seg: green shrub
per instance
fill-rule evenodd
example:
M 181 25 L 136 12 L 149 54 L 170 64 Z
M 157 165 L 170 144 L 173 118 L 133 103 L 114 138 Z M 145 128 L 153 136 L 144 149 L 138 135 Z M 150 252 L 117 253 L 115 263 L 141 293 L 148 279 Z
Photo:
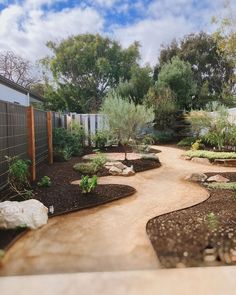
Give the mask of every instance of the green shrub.
M 220 183 L 215 182 L 207 184 L 207 187 L 213 189 L 221 189 L 232 190 L 236 191 L 236 182 Z
M 28 198 L 32 196 L 33 194 L 32 190 L 30 190 L 31 185 L 30 187 L 29 178 L 30 176 L 29 171 L 30 161 L 28 160 L 21 159 L 18 157 L 9 157 L 7 156 L 5 157 L 8 163 L 9 170 L 8 177 L 8 183 L 10 187 L 11 191 L 24 198 Z
M 94 175 L 92 178 L 89 178 L 88 174 L 87 176 L 82 176 L 80 183 L 80 186 L 82 190 L 82 193 L 86 194 L 89 193 L 95 189 L 97 185 L 97 176 Z
M 108 130 L 101 130 L 96 133 L 96 134 L 92 136 L 92 142 L 95 146 L 96 148 L 101 149 L 105 148 L 106 146 L 111 144 L 112 140 L 112 135 L 110 131 Z
M 68 161 L 71 157 L 72 155 L 77 156 L 81 155 L 81 154 L 83 150 L 84 136 L 84 132 L 81 126 L 76 123 L 72 123 L 71 131 L 64 128 L 55 128 L 53 131 L 53 141 L 54 153 L 56 160 L 63 161 Z
M 172 132 L 166 131 L 159 131 L 157 132 L 152 135 L 155 143 L 160 144 L 170 143 L 175 141 L 175 138 Z
M 50 177 L 46 176 L 43 176 L 39 182 L 36 184 L 40 187 L 50 187 L 51 185 L 51 181 Z
M 93 158 L 91 162 L 92 165 L 94 169 L 94 171 L 97 171 L 101 169 L 107 161 L 107 159 L 102 153 L 98 152 L 96 153 L 96 157 Z
M 73 139 L 71 140 L 72 150 L 73 156 L 79 156 L 82 154 L 84 145 L 85 133 L 83 127 L 79 124 L 75 122 L 72 122 L 71 129 L 71 134 Z
M 202 147 L 201 140 L 199 139 L 197 140 L 191 145 L 191 149 L 194 151 L 198 150 Z
M 211 212 L 207 214 L 207 220 L 208 226 L 212 231 L 218 228 L 219 224 L 219 221 L 217 215 L 216 215 L 212 212 Z
M 74 170 L 83 174 L 87 174 L 91 175 L 92 174 L 97 173 L 97 172 L 94 168 L 93 164 L 90 162 L 86 162 L 88 163 L 78 163 L 73 166 Z
M 213 161 L 213 160 L 218 159 L 236 159 L 236 152 L 217 152 L 201 150 L 192 151 L 194 150 L 189 150 L 184 153 L 184 155 L 189 157 L 191 158 L 195 157 L 202 158 L 206 158 Z
M 196 138 L 194 137 L 188 137 L 184 138 L 176 144 L 178 145 L 176 146 L 184 146 L 182 147 L 186 146 L 190 146 L 195 142 Z
M 54 159 L 57 161 L 66 161 L 70 160 L 70 159 L 72 156 L 72 148 L 68 146 L 63 147 L 65 148 L 54 147 Z

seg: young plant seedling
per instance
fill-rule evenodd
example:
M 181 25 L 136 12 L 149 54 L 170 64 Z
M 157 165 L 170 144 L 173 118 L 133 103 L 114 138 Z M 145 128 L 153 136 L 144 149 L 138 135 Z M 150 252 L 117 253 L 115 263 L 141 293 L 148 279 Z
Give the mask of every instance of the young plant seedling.
M 43 176 L 39 182 L 36 184 L 40 187 L 50 187 L 52 183 L 50 177 L 46 176 Z
M 212 231 L 217 229 L 219 225 L 219 221 L 217 216 L 212 212 L 211 212 L 207 214 L 207 220 L 208 226 Z
M 95 175 L 91 178 L 90 179 L 88 175 L 86 176 L 82 176 L 80 184 L 81 190 L 82 188 L 82 193 L 87 194 L 94 190 L 96 188 L 97 184 L 97 176 Z

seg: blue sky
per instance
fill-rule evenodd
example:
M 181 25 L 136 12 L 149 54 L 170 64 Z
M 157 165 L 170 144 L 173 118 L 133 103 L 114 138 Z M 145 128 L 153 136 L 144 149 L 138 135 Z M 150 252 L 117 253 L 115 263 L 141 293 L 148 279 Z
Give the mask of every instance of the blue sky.
M 99 33 L 110 37 L 119 40 L 123 46 L 128 46 L 135 41 L 139 41 L 141 45 L 142 63 L 149 63 L 153 66 L 157 61 L 161 44 L 167 44 L 174 38 L 180 38 L 186 34 L 203 30 L 211 33 L 214 29 L 210 22 L 213 15 L 225 15 L 224 0 L 120 0 L 87 0 L 83 1 L 69 0 L 0 0 L 0 46 L 1 50 L 12 50 L 34 61 L 49 53 L 45 45 L 48 40 L 52 40 L 59 41 L 71 35 L 86 33 Z M 236 1 L 231 1 L 232 7 L 236 9 Z

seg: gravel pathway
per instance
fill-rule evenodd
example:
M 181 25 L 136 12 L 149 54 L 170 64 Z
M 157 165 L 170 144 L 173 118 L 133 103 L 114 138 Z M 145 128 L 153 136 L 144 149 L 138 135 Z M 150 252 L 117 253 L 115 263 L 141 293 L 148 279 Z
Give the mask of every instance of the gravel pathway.
M 111 176 L 100 178 L 100 184 L 110 183 L 125 184 L 136 187 L 137 193 L 131 197 L 91 209 L 53 218 L 49 221 L 48 225 L 36 231 L 31 231 L 24 236 L 11 247 L 3 260 L 0 275 L 6 275 L 54 273 L 135 270 L 156 269 L 160 266 L 146 233 L 146 224 L 149 219 L 158 215 L 197 204 L 208 197 L 207 191 L 196 184 L 190 183 L 183 180 L 186 175 L 195 172 L 211 172 L 236 171 L 236 168 L 226 168 L 214 166 L 208 166 L 181 159 L 182 150 L 172 147 L 162 147 L 156 147 L 163 152 L 158 155 L 162 164 L 161 168 L 140 173 L 128 178 Z M 117 159 L 119 155 L 114 155 Z

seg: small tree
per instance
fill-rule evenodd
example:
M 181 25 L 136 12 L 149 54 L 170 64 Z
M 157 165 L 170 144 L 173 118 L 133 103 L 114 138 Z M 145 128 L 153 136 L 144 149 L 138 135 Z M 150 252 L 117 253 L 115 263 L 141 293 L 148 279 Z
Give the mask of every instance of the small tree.
M 108 119 L 108 123 L 111 130 L 114 134 L 119 142 L 124 148 L 125 156 L 125 160 L 127 160 L 127 147 L 129 144 L 130 140 L 135 140 L 143 131 L 143 130 L 148 124 L 153 122 L 154 118 L 154 112 L 152 108 L 148 108 L 142 105 L 135 105 L 132 101 L 130 102 L 126 99 L 122 99 L 115 91 L 111 91 L 105 98 L 101 108 L 101 112 L 106 115 Z
M 156 127 L 159 129 L 163 130 L 171 125 L 172 117 L 173 119 L 173 114 L 177 111 L 176 100 L 174 93 L 171 91 L 169 87 L 163 88 L 158 88 L 156 83 L 152 88 L 151 86 L 145 98 L 145 104 L 149 107 L 153 107 L 155 114 L 155 119 Z

